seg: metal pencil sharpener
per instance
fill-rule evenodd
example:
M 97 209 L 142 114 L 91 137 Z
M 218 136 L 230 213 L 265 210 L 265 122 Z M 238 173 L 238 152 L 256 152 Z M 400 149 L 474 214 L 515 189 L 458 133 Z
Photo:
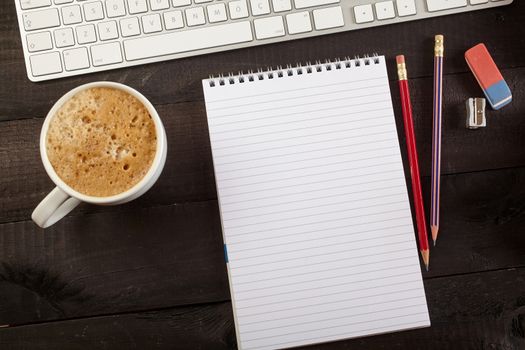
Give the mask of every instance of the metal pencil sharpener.
M 469 98 L 466 103 L 467 110 L 466 127 L 469 129 L 477 129 L 482 127 L 486 127 L 486 116 L 485 114 L 486 102 L 485 98 Z

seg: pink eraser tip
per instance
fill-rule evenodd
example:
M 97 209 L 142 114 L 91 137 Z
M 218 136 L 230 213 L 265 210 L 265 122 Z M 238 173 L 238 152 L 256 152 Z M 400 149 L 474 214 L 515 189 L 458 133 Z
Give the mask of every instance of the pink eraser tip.
M 400 64 L 405 63 L 405 59 L 404 55 L 398 55 L 397 57 L 396 55 L 396 60 L 397 64 Z
M 510 89 L 500 72 L 489 52 L 484 44 L 479 44 L 466 51 L 465 56 L 467 63 L 471 70 L 486 96 L 491 106 L 495 109 L 499 109 L 512 101 L 512 95 Z

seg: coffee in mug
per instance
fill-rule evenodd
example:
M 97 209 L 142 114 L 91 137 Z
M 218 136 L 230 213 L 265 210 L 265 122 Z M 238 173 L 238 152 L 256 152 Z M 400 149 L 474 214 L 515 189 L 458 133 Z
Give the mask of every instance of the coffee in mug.
M 36 224 L 44 228 L 51 226 L 70 212 L 82 202 L 98 205 L 117 205 L 131 201 L 141 196 L 153 186 L 161 174 L 166 160 L 167 150 L 167 138 L 163 124 L 155 108 L 147 98 L 129 86 L 113 82 L 95 82 L 80 86 L 68 92 L 55 103 L 45 118 L 40 135 L 40 153 L 45 170 L 56 186 L 37 206 L 31 216 Z
M 66 184 L 76 191 L 89 196 L 102 197 L 112 196 L 126 191 L 136 185 L 145 175 L 151 166 L 156 153 L 157 138 L 154 123 L 148 109 L 135 97 L 120 89 L 101 87 L 94 87 L 79 92 L 64 103 L 51 119 L 47 135 L 46 146 L 48 158 L 56 173 Z

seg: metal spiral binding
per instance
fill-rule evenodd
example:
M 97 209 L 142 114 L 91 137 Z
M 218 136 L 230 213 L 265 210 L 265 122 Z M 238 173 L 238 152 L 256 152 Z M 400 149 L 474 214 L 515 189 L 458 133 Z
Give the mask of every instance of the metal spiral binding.
M 309 60 L 305 64 L 297 63 L 294 66 L 289 63 L 286 67 L 278 66 L 274 70 L 273 67 L 268 67 L 264 70 L 259 68 L 256 72 L 249 70 L 245 73 L 241 71 L 236 75 L 231 73 L 226 76 L 220 74 L 217 76 L 210 75 L 207 81 L 210 87 L 249 83 L 255 81 L 263 80 L 278 79 L 296 75 L 313 74 L 320 72 L 335 71 L 345 69 L 351 69 L 357 67 L 373 65 L 380 63 L 380 57 L 376 52 L 371 55 L 364 55 L 362 58 L 358 56 L 351 58 L 347 56 L 342 59 L 337 58 L 333 60 L 326 60 L 323 62 L 318 60 L 312 64 Z

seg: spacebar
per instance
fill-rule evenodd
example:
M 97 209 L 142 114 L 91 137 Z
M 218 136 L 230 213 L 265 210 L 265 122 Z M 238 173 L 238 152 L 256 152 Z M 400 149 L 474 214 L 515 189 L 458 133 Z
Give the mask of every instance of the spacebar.
M 250 41 L 254 40 L 253 39 L 250 21 L 244 21 L 209 27 L 205 27 L 197 29 L 145 37 L 134 39 L 124 41 L 124 49 L 126 58 L 128 61 L 180 53 L 190 51 L 221 46 Z

